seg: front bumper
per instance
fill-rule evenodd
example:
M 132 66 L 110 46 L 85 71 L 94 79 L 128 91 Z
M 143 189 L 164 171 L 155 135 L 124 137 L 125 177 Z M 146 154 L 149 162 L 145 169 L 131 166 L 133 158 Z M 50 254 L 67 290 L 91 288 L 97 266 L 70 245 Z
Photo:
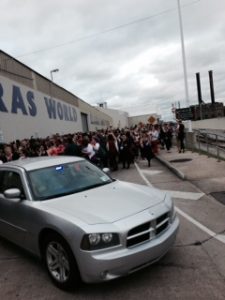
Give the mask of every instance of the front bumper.
M 82 251 L 82 260 L 78 263 L 82 280 L 85 282 L 97 282 L 106 281 L 130 274 L 155 262 L 165 255 L 173 245 L 175 241 L 179 225 L 179 219 L 176 217 L 172 224 L 168 227 L 166 231 L 159 236 L 154 239 L 144 243 L 136 246 L 132 248 L 121 248 L 117 249 L 113 248 L 109 251 L 105 253 L 99 252 L 94 252 Z

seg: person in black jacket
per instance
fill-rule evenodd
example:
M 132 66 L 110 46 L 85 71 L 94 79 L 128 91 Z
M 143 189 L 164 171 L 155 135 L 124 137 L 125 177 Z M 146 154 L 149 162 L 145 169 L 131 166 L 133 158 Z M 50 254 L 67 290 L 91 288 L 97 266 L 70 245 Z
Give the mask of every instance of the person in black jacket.
M 178 147 L 178 151 L 179 153 L 183 152 L 184 154 L 185 150 L 184 140 L 185 136 L 185 128 L 183 122 L 182 124 L 182 120 L 178 120 L 177 131 L 177 135 Z
M 122 163 L 123 168 L 128 168 L 129 170 L 132 159 L 131 146 L 131 142 L 128 135 L 122 134 L 121 139 L 119 145 L 120 159 Z
M 144 158 L 147 159 L 148 163 L 148 167 L 152 166 L 151 165 L 151 160 L 154 156 L 151 145 L 150 138 L 146 133 L 144 136 L 140 138 L 140 143 L 141 153 Z
M 65 156 L 66 155 L 73 156 L 82 156 L 81 152 L 81 148 L 76 144 L 73 141 L 73 140 L 72 136 L 69 136 L 67 140 L 67 145 L 64 151 Z
M 108 155 L 109 162 L 109 166 L 112 171 L 117 171 L 118 169 L 118 156 L 119 152 L 117 139 L 113 133 L 109 133 L 108 136 L 106 146 L 107 151 Z
M 163 124 L 162 128 L 163 134 L 164 146 L 165 144 L 167 152 L 169 152 L 172 146 L 172 130 L 169 124 Z

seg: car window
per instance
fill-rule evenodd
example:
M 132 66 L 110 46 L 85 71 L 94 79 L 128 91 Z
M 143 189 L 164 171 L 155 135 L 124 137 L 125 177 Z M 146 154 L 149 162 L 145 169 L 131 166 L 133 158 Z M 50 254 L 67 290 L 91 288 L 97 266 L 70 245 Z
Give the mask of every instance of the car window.
M 67 164 L 44 168 L 32 171 L 28 173 L 30 184 L 33 194 L 33 198 L 37 200 L 42 200 L 49 199 L 66 195 L 82 191 L 102 185 L 112 182 L 112 179 L 98 168 L 90 163 L 86 161 L 80 161 Z
M 1 171 L 0 174 L 0 193 L 3 194 L 5 190 L 13 188 L 17 188 L 21 191 L 21 195 L 23 199 L 25 196 L 23 185 L 19 174 L 15 172 L 11 171 Z

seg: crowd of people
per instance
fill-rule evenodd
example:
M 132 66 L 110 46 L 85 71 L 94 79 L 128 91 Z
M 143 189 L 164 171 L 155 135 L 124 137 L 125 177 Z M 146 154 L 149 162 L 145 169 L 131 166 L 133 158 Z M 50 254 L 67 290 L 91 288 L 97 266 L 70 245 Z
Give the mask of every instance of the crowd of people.
M 152 158 L 159 153 L 159 149 L 165 149 L 169 152 L 172 146 L 172 141 L 173 135 L 176 135 L 178 143 L 178 152 L 184 151 L 184 126 L 180 120 L 176 126 L 166 123 L 153 125 L 149 124 L 141 124 L 132 128 L 120 129 L 114 129 L 100 130 L 95 132 L 67 134 L 63 135 L 56 134 L 50 137 L 42 138 L 33 138 L 14 141 L 8 144 L 2 144 L 0 148 L 0 163 L 8 162 L 13 160 L 22 159 L 29 157 L 66 155 L 73 156 L 80 156 L 84 157 L 101 168 L 109 167 L 111 171 L 116 171 L 120 167 L 129 169 L 131 164 L 139 158 L 146 159 L 150 168 Z

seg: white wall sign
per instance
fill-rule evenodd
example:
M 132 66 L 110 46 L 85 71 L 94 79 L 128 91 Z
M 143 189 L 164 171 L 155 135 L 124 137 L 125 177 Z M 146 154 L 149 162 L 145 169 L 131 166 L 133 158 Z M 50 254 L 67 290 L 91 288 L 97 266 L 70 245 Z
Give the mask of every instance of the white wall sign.
M 0 127 L 6 140 L 10 141 L 13 139 L 29 138 L 31 136 L 37 135 L 40 137 L 45 137 L 53 133 L 58 133 L 62 134 L 67 133 L 71 133 L 82 130 L 80 112 L 78 108 L 61 100 L 49 97 L 50 96 L 29 88 L 25 86 L 1 76 L 0 77 Z

